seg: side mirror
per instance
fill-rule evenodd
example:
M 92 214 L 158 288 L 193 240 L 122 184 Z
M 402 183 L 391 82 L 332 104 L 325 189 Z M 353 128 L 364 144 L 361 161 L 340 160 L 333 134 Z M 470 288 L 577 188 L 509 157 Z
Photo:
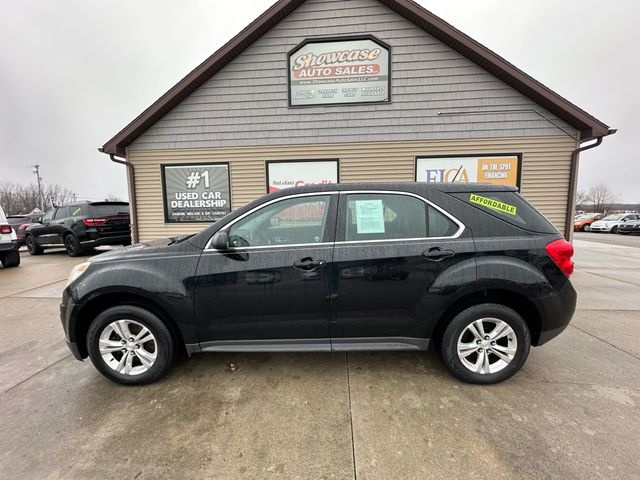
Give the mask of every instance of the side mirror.
M 43 218 L 43 216 L 38 216 L 35 220 L 36 223 L 40 223 L 41 225 Z
M 229 249 L 229 239 L 228 232 L 224 230 L 220 230 L 222 231 L 218 231 L 214 237 L 212 244 L 214 249 L 218 250 L 225 251 Z

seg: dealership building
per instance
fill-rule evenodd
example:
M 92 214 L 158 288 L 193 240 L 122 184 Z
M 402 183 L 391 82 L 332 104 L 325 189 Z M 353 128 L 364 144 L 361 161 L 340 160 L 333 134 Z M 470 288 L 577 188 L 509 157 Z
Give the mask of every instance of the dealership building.
M 102 147 L 102 151 L 127 167 L 134 239 L 138 241 L 196 232 L 225 214 L 274 189 L 310 183 L 408 181 L 490 182 L 514 185 L 567 236 L 572 229 L 579 151 L 599 145 L 603 138 L 615 131 L 411 0 L 280 0 L 178 83 Z

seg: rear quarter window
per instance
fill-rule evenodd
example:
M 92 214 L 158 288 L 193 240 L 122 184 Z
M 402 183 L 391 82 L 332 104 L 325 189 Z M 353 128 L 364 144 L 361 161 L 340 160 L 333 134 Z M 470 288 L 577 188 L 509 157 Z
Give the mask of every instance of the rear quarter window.
M 531 231 L 543 233 L 558 233 L 557 229 L 539 212 L 520 195 L 515 192 L 476 192 L 454 193 L 452 195 L 475 208 L 515 226 Z

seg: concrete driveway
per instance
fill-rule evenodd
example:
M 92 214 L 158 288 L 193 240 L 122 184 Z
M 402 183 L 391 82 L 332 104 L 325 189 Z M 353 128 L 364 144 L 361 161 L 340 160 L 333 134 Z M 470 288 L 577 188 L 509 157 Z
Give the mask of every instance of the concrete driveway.
M 571 325 L 560 337 L 542 348 L 533 349 L 523 370 L 506 383 L 488 387 L 464 385 L 449 376 L 433 353 L 213 354 L 197 356 L 176 366 L 164 380 L 151 386 L 127 388 L 110 383 L 96 372 L 89 361 L 78 363 L 67 352 L 58 318 L 58 298 L 70 267 L 83 259 L 70 259 L 63 254 L 49 253 L 37 258 L 24 254 L 21 268 L 0 271 L 0 477 L 27 479 L 82 479 L 105 478 L 140 479 L 286 479 L 599 478 L 638 478 L 638 444 L 640 440 L 640 239 L 635 246 L 620 246 L 576 240 L 577 268 L 572 280 L 579 293 L 579 309 Z

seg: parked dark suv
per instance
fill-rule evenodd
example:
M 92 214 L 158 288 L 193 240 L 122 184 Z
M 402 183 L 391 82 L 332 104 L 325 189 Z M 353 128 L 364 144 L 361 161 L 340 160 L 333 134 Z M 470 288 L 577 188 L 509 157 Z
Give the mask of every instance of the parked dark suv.
M 345 184 L 295 188 L 275 192 L 248 204 L 195 235 L 131 247 L 100 255 L 74 268 L 62 298 L 61 317 L 68 345 L 78 360 L 89 356 L 98 370 L 113 381 L 129 384 L 152 382 L 166 372 L 177 352 L 282 351 L 423 350 L 433 341 L 446 367 L 461 381 L 493 384 L 512 376 L 525 363 L 531 345 L 541 345 L 560 333 L 570 322 L 577 298 L 570 282 L 573 248 L 556 229 L 512 188 L 497 185 L 400 183 L 396 184 Z
M 53 207 L 42 216 L 39 221 L 28 227 L 25 233 L 25 241 L 30 255 L 41 255 L 46 248 L 64 247 L 70 256 L 77 256 L 81 255 L 91 248 L 104 245 L 127 245 L 131 244 L 129 205 L 125 202 L 79 202 L 71 204 Z

